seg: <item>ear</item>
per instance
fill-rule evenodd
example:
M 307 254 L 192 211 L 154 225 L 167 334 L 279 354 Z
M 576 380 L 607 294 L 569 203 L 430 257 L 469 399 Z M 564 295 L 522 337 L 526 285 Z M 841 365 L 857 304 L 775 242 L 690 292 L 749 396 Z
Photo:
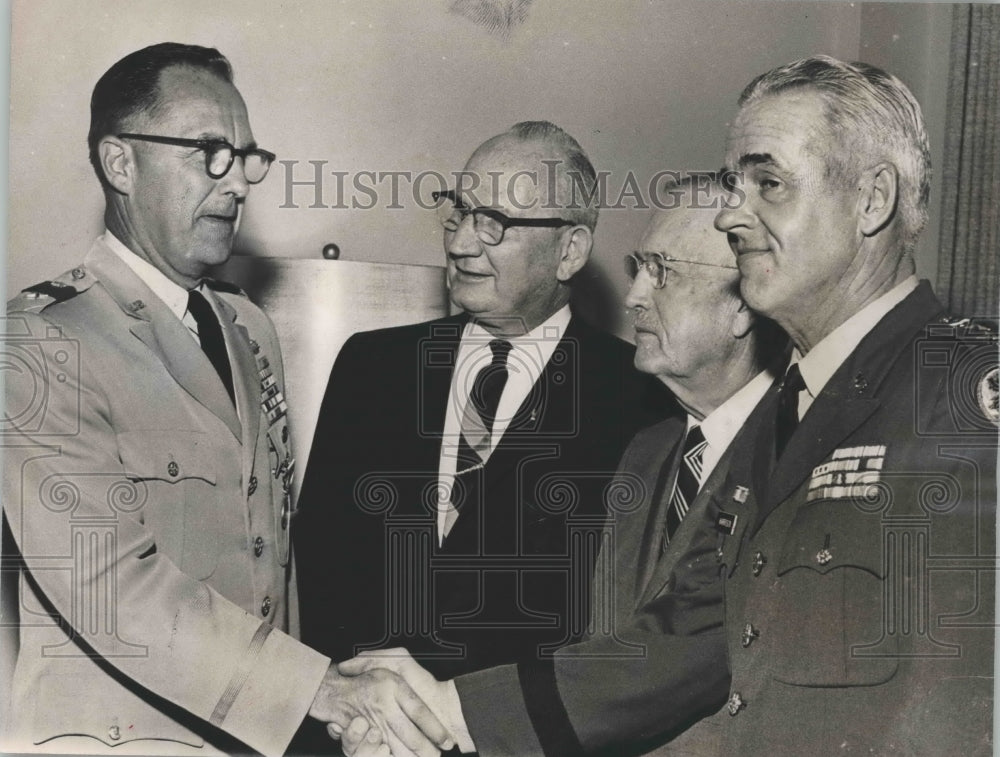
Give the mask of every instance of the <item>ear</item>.
M 112 136 L 106 136 L 99 141 L 97 149 L 100 167 L 108 183 L 121 194 L 130 194 L 133 182 L 135 166 L 131 147 L 122 140 Z
M 746 303 L 740 300 L 738 309 L 732 320 L 731 329 L 732 336 L 737 339 L 741 339 L 747 336 L 754 328 L 756 321 L 756 316 Z
M 562 282 L 567 282 L 588 262 L 593 243 L 593 234 L 587 226 L 577 225 L 563 233 L 559 264 L 557 270 L 557 279 Z
M 870 238 L 886 227 L 895 215 L 898 198 L 898 171 L 892 163 L 882 162 L 862 173 L 859 188 L 858 209 L 859 217 L 859 231 Z

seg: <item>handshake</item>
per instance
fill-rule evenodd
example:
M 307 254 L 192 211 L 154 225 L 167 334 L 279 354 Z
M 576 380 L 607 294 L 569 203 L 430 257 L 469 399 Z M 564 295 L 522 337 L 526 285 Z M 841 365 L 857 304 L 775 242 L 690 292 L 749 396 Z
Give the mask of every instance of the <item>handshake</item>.
M 462 752 L 476 751 L 465 723 L 456 689 L 450 681 L 439 681 L 416 662 L 405 649 L 399 648 L 364 653 L 339 664 L 331 664 L 309 711 L 309 715 L 326 723 L 331 737 L 341 739 L 345 755 L 353 757 L 433 757 L 458 745 Z

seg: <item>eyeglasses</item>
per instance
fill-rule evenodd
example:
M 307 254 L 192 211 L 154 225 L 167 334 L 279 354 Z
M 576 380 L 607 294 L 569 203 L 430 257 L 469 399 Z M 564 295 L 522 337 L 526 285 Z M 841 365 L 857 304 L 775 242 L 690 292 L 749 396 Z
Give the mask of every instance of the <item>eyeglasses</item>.
M 506 228 L 515 227 L 529 227 L 556 228 L 568 225 L 574 225 L 574 221 L 556 217 L 542 218 L 512 218 L 499 211 L 489 208 L 471 208 L 464 205 L 453 190 L 431 192 L 435 201 L 441 201 L 437 208 L 439 220 L 448 232 L 455 232 L 466 217 L 472 213 L 475 233 L 478 239 L 485 244 L 493 246 L 502 243 Z
M 242 158 L 244 163 L 244 173 L 247 183 L 257 184 L 265 178 L 272 162 L 276 159 L 276 155 L 268 151 L 255 148 L 247 149 L 239 149 L 222 139 L 191 139 L 131 133 L 117 134 L 119 139 L 130 139 L 198 149 L 205 152 L 206 162 L 206 171 L 209 177 L 216 180 L 223 178 L 230 170 L 236 157 Z
M 667 272 L 673 270 L 666 265 L 674 262 L 730 270 L 738 270 L 738 266 L 724 265 L 698 261 L 694 261 L 677 258 L 665 253 L 657 252 L 645 252 L 635 251 L 624 257 L 626 273 L 630 280 L 634 280 L 640 270 L 644 270 L 652 278 L 654 289 L 662 289 L 666 283 Z

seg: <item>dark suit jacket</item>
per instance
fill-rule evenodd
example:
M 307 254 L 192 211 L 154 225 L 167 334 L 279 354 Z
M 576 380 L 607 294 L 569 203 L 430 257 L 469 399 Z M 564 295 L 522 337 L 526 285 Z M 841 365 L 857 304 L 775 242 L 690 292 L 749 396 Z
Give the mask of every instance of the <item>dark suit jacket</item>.
M 439 678 L 526 658 L 535 658 L 582 636 L 588 617 L 589 582 L 604 525 L 603 495 L 627 442 L 638 429 L 662 418 L 674 408 L 663 385 L 633 369 L 633 347 L 574 318 L 535 386 L 481 472 L 482 510 L 463 511 L 441 549 L 436 536 L 437 481 L 442 431 L 451 378 L 466 317 L 452 317 L 421 324 L 357 334 L 346 343 L 334 366 L 320 415 L 300 500 L 300 517 L 296 534 L 304 640 L 340 660 L 367 648 L 404 645 Z
M 996 428 L 980 398 L 996 380 L 996 335 L 945 318 L 926 281 L 876 325 L 834 375 L 803 418 L 776 469 L 768 457 L 773 445 L 767 424 L 735 458 L 728 489 L 743 484 L 752 491 L 742 511 L 745 534 L 725 544 L 727 636 L 732 675 L 731 705 L 695 726 L 688 735 L 692 754 L 811 754 L 991 755 L 995 576 Z M 776 396 L 760 406 L 773 417 Z
M 716 550 L 722 540 L 714 524 L 729 492 L 723 489 L 733 445 L 719 461 L 665 551 L 662 546 L 667 507 L 678 469 L 685 428 L 685 418 L 676 416 L 640 432 L 629 445 L 607 498 L 611 517 L 595 572 L 593 624 L 586 640 L 560 650 L 552 659 L 526 661 L 456 678 L 464 715 L 481 755 L 566 757 L 581 753 L 636 754 L 667 741 L 701 717 L 714 712 L 726 700 L 729 679 L 723 629 L 723 595 Z

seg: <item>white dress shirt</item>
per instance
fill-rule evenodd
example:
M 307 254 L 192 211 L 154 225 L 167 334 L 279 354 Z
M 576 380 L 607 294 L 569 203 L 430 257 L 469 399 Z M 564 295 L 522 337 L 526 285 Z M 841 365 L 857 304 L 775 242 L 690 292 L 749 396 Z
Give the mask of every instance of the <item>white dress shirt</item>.
M 821 340 L 804 356 L 795 348 L 792 354 L 790 365 L 797 362 L 806 388 L 799 393 L 798 414 L 800 420 L 830 379 L 868 333 L 897 305 L 918 286 L 918 278 L 912 275 L 854 315 Z
M 444 425 L 439 465 L 437 531 L 440 545 L 458 517 L 458 510 L 452 505 L 450 496 L 456 475 L 456 456 L 462 429 L 461 423 L 475 378 L 480 369 L 490 364 L 493 358 L 489 345 L 496 337 L 471 320 L 463 331 L 451 383 Z M 505 431 L 536 383 L 563 336 L 571 318 L 570 307 L 566 305 L 537 327 L 523 336 L 507 338 L 512 347 L 507 359 L 508 378 L 501 396 L 486 458 L 497 446 Z
M 699 424 L 707 444 L 703 453 L 701 473 L 698 483 L 700 489 L 708 478 L 752 411 L 762 399 L 772 385 L 776 377 L 770 369 L 765 369 L 702 420 L 698 421 L 689 414 L 687 421 L 687 432 Z

